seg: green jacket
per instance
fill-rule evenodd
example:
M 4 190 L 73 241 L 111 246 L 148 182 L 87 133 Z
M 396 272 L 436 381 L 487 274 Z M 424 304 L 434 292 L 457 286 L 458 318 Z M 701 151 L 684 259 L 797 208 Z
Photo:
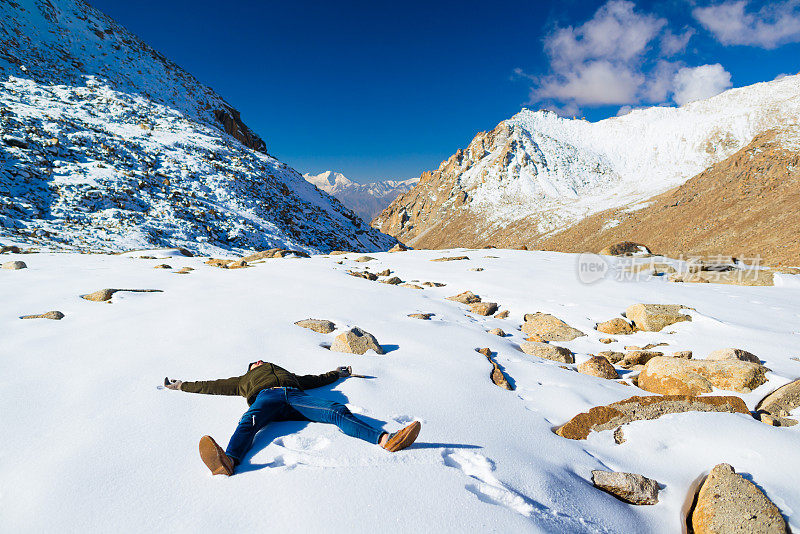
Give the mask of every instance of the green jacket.
M 305 390 L 323 386 L 335 382 L 339 377 L 338 371 L 332 371 L 319 375 L 308 375 L 298 376 L 274 364 L 266 362 L 241 376 L 208 381 L 183 382 L 180 387 L 181 391 L 196 393 L 220 395 L 239 395 L 246 398 L 249 405 L 253 403 L 258 393 L 264 389 L 276 387 L 290 387 Z

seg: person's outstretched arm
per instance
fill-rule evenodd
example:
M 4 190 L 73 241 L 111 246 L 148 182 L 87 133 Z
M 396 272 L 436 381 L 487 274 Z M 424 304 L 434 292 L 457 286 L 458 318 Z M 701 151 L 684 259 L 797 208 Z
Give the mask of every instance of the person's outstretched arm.
M 208 381 L 191 381 L 185 382 L 177 380 L 171 381 L 165 378 L 165 387 L 186 392 L 217 395 L 240 395 L 239 383 L 241 376 Z
M 311 389 L 330 384 L 341 378 L 350 376 L 351 372 L 351 367 L 339 367 L 338 369 L 318 375 L 307 375 L 297 376 L 297 380 L 302 390 Z

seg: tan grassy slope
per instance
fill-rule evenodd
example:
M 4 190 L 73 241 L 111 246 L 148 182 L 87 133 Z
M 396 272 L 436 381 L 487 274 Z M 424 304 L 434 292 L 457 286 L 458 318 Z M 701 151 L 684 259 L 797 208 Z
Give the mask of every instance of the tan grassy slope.
M 757 136 L 749 145 L 725 160 L 711 167 L 674 189 L 650 199 L 645 208 L 629 213 L 614 209 L 596 214 L 553 236 L 534 240 L 528 244 L 540 248 L 570 252 L 597 251 L 611 243 L 628 240 L 645 244 L 657 253 L 672 256 L 722 254 L 745 258 L 759 256 L 768 264 L 800 265 L 800 148 L 797 132 L 770 131 Z M 610 221 L 621 221 L 612 228 L 603 229 Z

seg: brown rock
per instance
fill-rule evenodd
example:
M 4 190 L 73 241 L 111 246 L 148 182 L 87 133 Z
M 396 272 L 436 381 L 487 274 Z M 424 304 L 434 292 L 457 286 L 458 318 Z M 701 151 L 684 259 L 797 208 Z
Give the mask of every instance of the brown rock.
M 294 256 L 306 258 L 310 258 L 309 254 L 302 251 L 290 250 L 277 248 L 256 252 L 242 258 L 243 261 L 248 262 L 252 262 L 265 259 L 277 258 L 281 258 L 289 256 Z M 335 251 L 330 254 L 340 253 L 338 254 L 346 254 L 346 252 Z
M 22 319 L 34 319 L 41 318 L 55 320 L 61 320 L 66 316 L 62 312 L 58 311 L 49 311 L 42 314 L 32 315 L 28 315 L 20 317 Z
M 609 363 L 614 364 L 618 363 L 620 361 L 624 358 L 625 354 L 621 352 L 613 351 L 605 351 L 597 353 L 597 356 L 600 356 L 606 359 Z
M 345 251 L 336 250 L 329 252 L 329 255 L 342 255 L 349 254 L 352 252 L 350 251 Z
M 1 246 L 0 249 L 0 254 L 7 253 L 13 253 L 17 254 L 21 253 L 21 249 L 17 246 Z
M 674 352 L 673 354 L 669 355 L 674 358 L 687 359 L 692 359 L 693 354 L 692 351 L 680 351 Z
M 454 296 L 448 297 L 447 296 L 447 300 L 455 301 L 464 304 L 471 304 L 481 302 L 481 297 L 469 291 L 466 291 Z
M 666 326 L 679 322 L 686 321 L 691 321 L 691 316 L 680 313 L 682 306 L 678 305 L 650 304 L 636 304 L 629 307 L 626 311 L 626 316 L 633 324 L 637 329 L 647 331 L 659 331 Z
M 365 354 L 368 350 L 372 350 L 379 354 L 384 354 L 383 350 L 373 335 L 357 327 L 354 327 L 338 335 L 334 340 L 329 350 L 357 354 Z
M 170 265 L 166 264 L 160 264 L 153 267 L 156 269 L 172 269 L 172 267 Z
M 563 363 L 574 363 L 574 355 L 569 349 L 562 347 L 546 343 L 532 342 L 522 342 L 520 346 L 521 351 L 527 354 Z
M 706 357 L 706 360 L 714 361 L 725 360 L 739 360 L 753 363 L 760 364 L 761 360 L 755 355 L 742 349 L 734 348 L 726 348 L 722 349 L 719 349 L 712 352 Z
M 601 332 L 614 335 L 625 335 L 632 334 L 635 332 L 631 325 L 628 322 L 621 318 L 613 318 L 613 319 L 603 322 L 597 324 L 596 329 Z
M 656 357 L 649 360 L 638 378 L 638 387 L 651 392 L 668 395 L 698 395 L 712 391 L 714 387 L 725 390 L 747 393 L 768 381 L 765 376 L 766 368 L 758 364 L 736 360 L 707 361 L 703 360 L 689 360 L 667 357 Z
M 589 375 L 605 379 L 615 379 L 619 377 L 618 373 L 607 359 L 601 356 L 593 356 L 593 357 L 577 366 L 578 372 Z
M 174 271 L 174 274 L 188 274 L 195 269 L 191 268 L 192 267 L 184 267 L 177 271 Z
M 390 247 L 389 252 L 395 252 L 406 251 L 410 249 L 404 245 L 403 244 L 398 242 L 398 243 L 391 248 Z
M 492 366 L 492 369 L 490 373 L 490 380 L 496 385 L 507 390 L 514 390 L 514 387 L 510 385 L 506 377 L 496 362 L 492 358 L 492 354 L 491 349 L 485 348 L 476 349 L 476 351 L 485 356 Z
M 599 342 L 605 344 L 609 344 L 615 342 L 616 340 L 612 338 L 603 338 L 599 339 Z
M 470 311 L 473 313 L 484 316 L 488 316 L 491 315 L 497 311 L 498 307 L 497 303 L 491 302 L 478 302 L 470 305 Z
M 432 316 L 436 315 L 432 313 L 411 313 L 413 314 L 408 314 L 408 317 L 423 320 L 430 320 Z
M 540 335 L 545 341 L 569 341 L 586 334 L 570 326 L 563 321 L 549 314 L 538 312 L 533 314 L 525 314 L 522 329 L 524 333 Z
M 11 261 L 2 263 L 2 269 L 13 270 L 18 270 L 28 268 L 25 262 L 17 260 L 18 261 Z
M 301 320 L 294 323 L 296 325 L 305 328 L 310 329 L 316 332 L 325 334 L 333 332 L 335 329 L 335 325 L 332 321 L 319 319 L 304 319 L 306 320 Z
M 424 289 L 423 287 L 416 284 L 408 283 L 403 283 L 398 285 L 400 286 L 398 287 L 404 287 L 408 288 L 417 289 L 421 290 Z
M 375 258 L 374 257 L 366 256 L 362 256 L 357 258 L 353 261 L 360 262 L 367 262 L 375 260 Z
M 484 270 L 484 268 L 478 267 L 474 267 L 476 268 L 472 268 L 468 269 L 468 271 L 472 271 L 479 272 Z
M 389 269 L 385 269 L 385 270 L 378 273 L 376 274 L 379 276 L 390 276 L 391 274 L 391 270 Z
M 556 434 L 569 439 L 581 440 L 586 438 L 590 432 L 615 429 L 623 424 L 639 420 L 652 420 L 667 414 L 695 411 L 706 412 L 722 412 L 739 413 L 749 415 L 747 407 L 739 397 L 731 396 L 713 396 L 695 397 L 680 395 L 671 395 L 667 396 L 636 396 L 604 406 L 593 407 L 588 412 L 579 414 L 557 429 Z
M 228 268 L 228 265 L 234 261 L 229 259 L 211 258 L 205 262 L 205 264 L 216 267 L 221 268 Z
M 770 533 L 781 534 L 788 532 L 788 528 L 777 506 L 754 484 L 735 472 L 730 464 L 719 464 L 712 469 L 700 488 L 691 516 L 691 525 L 696 534 L 729 533 L 740 532 L 764 534 Z
M 638 365 L 645 365 L 650 360 L 655 357 L 663 356 L 664 353 L 639 350 L 631 351 L 627 353 L 620 363 L 620 366 L 626 369 L 630 369 Z
M 505 332 L 501 329 L 499 328 L 489 329 L 488 333 L 501 337 L 505 337 Z
M 505 319 L 509 316 L 509 312 L 508 310 L 505 310 L 498 312 L 494 317 L 498 319 Z
M 599 254 L 604 255 L 623 256 L 645 254 L 650 254 L 650 250 L 645 246 L 638 243 L 628 241 L 625 241 L 610 245 L 600 250 Z
M 355 277 L 358 277 L 372 281 L 377 280 L 378 276 L 373 273 L 367 272 L 363 272 L 348 270 L 347 273 L 348 274 Z
M 382 283 L 393 285 L 398 285 L 402 283 L 402 281 L 399 277 L 395 276 L 394 276 L 382 281 Z
M 594 486 L 613 495 L 623 501 L 631 504 L 640 505 L 652 505 L 658 503 L 658 496 L 659 486 L 658 482 L 638 474 L 596 470 L 592 470 L 592 482 Z
M 99 302 L 109 301 L 115 293 L 120 292 L 163 292 L 162 290 L 152 289 L 102 289 L 89 294 L 81 295 L 81 298 L 92 301 Z
M 443 257 L 430 260 L 435 262 L 450 261 L 469 260 L 469 257 L 465 256 L 456 256 L 452 257 Z
M 423 286 L 434 287 L 443 287 L 447 285 L 443 283 L 426 281 L 422 284 Z
M 757 413 L 767 413 L 773 416 L 785 416 L 800 406 L 800 378 L 779 388 L 766 396 L 757 404 L 756 409 Z M 796 421 L 789 419 L 789 421 L 794 421 L 794 423 L 789 423 L 789 425 L 796 423 Z

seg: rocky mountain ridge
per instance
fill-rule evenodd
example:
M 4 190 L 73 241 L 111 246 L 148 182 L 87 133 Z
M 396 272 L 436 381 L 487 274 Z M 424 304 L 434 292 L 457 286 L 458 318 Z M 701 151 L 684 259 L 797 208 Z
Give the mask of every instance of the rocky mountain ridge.
M 353 210 L 365 221 L 369 222 L 399 195 L 409 191 L 419 182 L 418 178 L 403 180 L 383 180 L 361 184 L 351 180 L 341 173 L 330 171 L 326 171 L 317 175 L 307 173 L 303 175 L 305 179 L 320 189 L 340 200 L 345 206 Z
M 479 133 L 466 149 L 460 149 L 434 171 L 423 173 L 419 185 L 397 199 L 373 221 L 373 226 L 415 247 L 438 248 L 454 246 L 516 245 L 529 244 L 563 231 L 591 215 L 614 208 L 636 210 L 654 196 L 668 191 L 748 145 L 756 136 L 773 129 L 789 128 L 800 123 L 800 76 L 788 76 L 782 79 L 731 90 L 706 100 L 694 102 L 678 108 L 658 107 L 633 111 L 627 115 L 593 123 L 583 120 L 563 119 L 550 112 L 524 110 L 491 131 Z
M 304 181 L 299 173 L 267 154 L 265 143 L 240 120 L 238 112 L 207 87 L 100 12 L 79 0 L 31 0 L 1 3 L 0 51 L 0 235 L 54 247 L 113 251 L 156 246 L 179 246 L 195 252 L 214 253 L 279 247 L 310 252 L 336 249 L 379 250 L 392 246 L 396 241 L 367 226 L 354 213 Z

